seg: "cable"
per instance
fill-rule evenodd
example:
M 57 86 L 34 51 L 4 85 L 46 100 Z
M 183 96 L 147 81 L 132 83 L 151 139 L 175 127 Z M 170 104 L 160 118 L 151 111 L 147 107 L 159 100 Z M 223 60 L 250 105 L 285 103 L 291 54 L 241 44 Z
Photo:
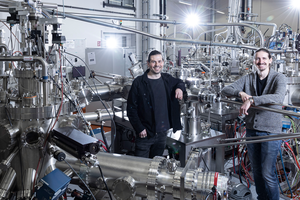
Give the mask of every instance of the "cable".
M 102 143 L 102 147 L 107 153 L 108 151 L 106 147 L 105 144 L 102 140 L 98 140 Z
M 234 145 L 232 150 L 232 154 L 233 168 L 235 174 L 236 172 L 236 171 L 235 167 L 236 169 L 235 164 L 235 147 Z
M 31 198 L 30 200 L 33 200 L 36 195 L 36 193 L 34 193 Z
M 293 156 L 294 160 L 295 159 L 298 169 L 299 170 L 300 170 L 300 166 L 296 157 L 293 151 L 290 146 L 287 142 L 284 142 L 285 146 L 286 144 L 287 146 L 291 152 Z
M 103 127 L 103 123 L 101 123 L 101 134 L 106 147 L 108 147 L 108 145 L 105 134 L 104 133 Z M 107 149 L 108 152 L 111 152 L 109 151 L 111 150 Z
M 86 184 L 82 179 L 73 168 L 66 160 L 65 158 L 64 160 L 76 175 L 83 183 L 93 197 L 94 199 L 95 200 L 97 199 L 95 197 L 89 188 Z
M 208 171 L 210 171 L 210 170 L 207 165 L 205 161 L 206 160 L 202 158 L 203 161 Z
M 85 81 L 92 91 L 97 96 L 104 107 L 109 115 L 113 124 L 113 125 L 116 130 L 116 126 L 114 121 L 111 115 L 103 101 L 98 93 L 96 85 L 93 79 L 92 80 L 94 84 L 96 91 L 96 93 L 86 79 L 78 70 L 66 57 L 64 58 L 70 63 L 73 68 L 75 68 L 75 71 L 76 69 L 79 74 L 80 74 L 84 81 Z M 91 72 L 91 71 L 86 63 L 79 57 L 75 55 L 70 53 L 64 52 L 65 53 L 78 58 L 84 63 L 89 71 L 90 74 Z M 108 148 L 107 146 L 108 150 L 110 150 L 111 146 L 114 142 L 114 141 L 111 141 L 111 144 Z M 115 141 L 115 139 L 116 138 L 114 134 L 114 139 Z
M 205 200 L 208 200 L 209 196 L 214 194 L 211 192 L 206 196 Z
M 6 22 L 1 21 L 10 31 L 12 30 L 4 23 Z M 12 33 L 18 42 L 20 43 L 20 42 L 14 33 L 10 32 Z
M 282 164 L 282 168 L 283 168 L 286 180 L 291 194 L 291 198 L 292 198 L 293 194 L 289 183 L 285 168 L 283 159 L 282 155 L 281 148 L 279 148 L 280 156 Z
M 59 47 L 59 51 L 60 67 L 61 83 L 61 92 L 62 90 L 61 97 L 61 103 L 59 109 L 59 113 L 58 111 L 57 117 L 55 121 L 53 126 L 52 127 L 51 129 L 52 131 L 55 125 L 58 120 L 63 104 L 63 95 L 64 97 L 63 93 L 63 89 L 64 91 L 63 86 L 63 80 L 62 71 L 61 56 L 60 49 Z
M 105 185 L 105 186 L 110 198 L 110 200 L 112 200 L 112 197 L 109 190 L 106 182 L 103 175 L 102 170 L 99 164 L 98 163 L 98 167 L 102 178 Z
M 282 189 L 280 185 L 280 183 L 278 179 L 278 176 L 277 169 L 275 169 L 276 176 L 277 178 L 276 177 L 277 181 L 277 182 L 281 191 L 282 194 L 284 194 Z

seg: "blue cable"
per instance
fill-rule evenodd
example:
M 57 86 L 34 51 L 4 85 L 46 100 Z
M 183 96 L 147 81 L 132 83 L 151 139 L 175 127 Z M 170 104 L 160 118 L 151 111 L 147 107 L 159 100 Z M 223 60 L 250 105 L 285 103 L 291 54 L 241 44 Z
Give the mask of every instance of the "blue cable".
M 283 193 L 283 192 L 278 179 L 277 169 L 275 169 L 276 176 L 277 178 L 277 182 L 280 188 L 282 195 Z
M 285 169 L 285 168 L 282 155 L 281 150 L 282 149 L 279 149 L 280 153 L 281 161 L 282 161 L 282 165 L 284 172 L 286 180 L 288 184 L 291 195 L 291 198 L 293 198 L 292 190 L 291 189 L 288 179 Z
M 248 179 L 246 175 L 245 178 L 249 181 L 247 181 L 249 184 L 248 190 L 249 189 L 251 188 L 251 183 L 249 179 L 249 177 Z
M 236 129 L 237 130 L 243 125 L 246 123 L 244 121 L 243 123 L 239 125 Z

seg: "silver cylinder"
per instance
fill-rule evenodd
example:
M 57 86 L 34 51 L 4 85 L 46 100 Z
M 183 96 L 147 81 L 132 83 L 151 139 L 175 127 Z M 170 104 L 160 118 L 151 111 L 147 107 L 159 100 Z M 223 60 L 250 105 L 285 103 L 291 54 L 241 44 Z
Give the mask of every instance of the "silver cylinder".
M 101 99 L 106 101 L 111 100 L 114 98 L 120 98 L 122 94 L 121 93 L 122 86 L 118 85 L 110 84 L 107 84 L 103 85 L 98 85 L 95 87 L 92 86 L 94 92 L 93 95 L 92 101 L 100 101 L 99 97 L 99 95 Z
M 10 167 L 6 172 L 1 181 L 0 186 L 0 199 L 5 199 L 7 195 L 7 193 L 9 193 L 11 189 L 14 185 L 16 180 L 16 173 L 14 169 Z
M 18 199 L 23 198 L 31 198 L 31 192 L 33 188 L 33 184 L 36 172 L 36 170 L 32 168 L 27 168 L 25 171 L 25 176 L 24 174 L 23 180 L 24 190 L 19 190 L 18 193 Z M 37 176 L 36 179 L 37 181 Z
M 247 20 L 250 21 L 252 20 L 252 15 L 251 17 L 252 13 L 252 8 L 253 8 L 252 4 L 252 0 L 247 0 Z
M 179 167 L 173 171 L 169 171 L 166 164 L 168 160 L 162 157 L 156 157 L 152 159 L 115 154 L 111 154 L 99 152 L 97 156 L 99 162 L 108 187 L 116 193 L 120 194 L 120 192 L 116 186 L 121 179 L 124 181 L 124 177 L 129 177 L 135 182 L 134 189 L 131 183 L 133 196 L 147 197 L 147 199 L 154 199 L 155 195 L 159 192 L 166 194 L 172 194 L 175 199 L 180 199 L 183 192 L 185 195 L 186 199 L 192 199 L 193 196 L 200 196 L 204 194 L 208 194 L 210 192 L 213 185 L 217 185 L 217 189 L 223 192 L 223 190 L 227 190 L 227 183 L 228 179 L 224 174 L 220 174 L 217 172 L 201 172 L 200 168 L 192 169 L 188 169 Z M 92 184 L 96 183 L 97 187 L 100 189 L 105 186 L 97 168 L 89 168 L 77 160 L 67 157 L 67 160 L 74 169 L 78 173 Z M 65 162 L 57 162 L 56 167 L 63 171 L 70 168 Z M 130 188 L 130 183 L 125 185 Z
M 192 102 L 191 101 L 190 106 L 188 109 L 189 114 L 188 121 L 187 120 L 189 130 L 188 131 L 189 137 L 195 137 L 197 135 L 201 128 L 200 123 L 199 103 L 200 102 Z

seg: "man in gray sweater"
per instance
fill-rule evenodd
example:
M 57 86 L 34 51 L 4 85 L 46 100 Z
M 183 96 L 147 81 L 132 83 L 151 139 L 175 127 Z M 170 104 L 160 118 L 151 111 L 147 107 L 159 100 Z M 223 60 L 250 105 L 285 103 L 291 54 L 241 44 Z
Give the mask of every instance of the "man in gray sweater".
M 262 105 L 272 108 L 281 109 L 281 105 L 269 105 L 272 103 L 277 103 L 282 104 L 284 100 L 286 89 L 286 77 L 270 68 L 272 61 L 271 55 L 267 49 L 258 49 L 255 54 L 255 58 L 254 62 L 256 66 L 257 70 L 247 75 L 242 77 L 231 85 L 225 87 L 222 91 L 222 95 L 239 97 L 242 99 L 243 103 L 240 109 L 240 114 L 245 114 L 246 128 L 246 137 L 263 136 L 281 133 L 282 131 L 282 114 L 266 111 L 254 109 L 250 109 L 252 104 L 257 106 Z M 281 143 L 281 141 L 274 141 L 259 143 L 247 144 L 248 154 L 254 174 L 254 179 L 258 196 L 258 200 L 279 200 L 279 193 L 277 179 L 275 172 L 276 167 L 275 167 L 277 156 Z

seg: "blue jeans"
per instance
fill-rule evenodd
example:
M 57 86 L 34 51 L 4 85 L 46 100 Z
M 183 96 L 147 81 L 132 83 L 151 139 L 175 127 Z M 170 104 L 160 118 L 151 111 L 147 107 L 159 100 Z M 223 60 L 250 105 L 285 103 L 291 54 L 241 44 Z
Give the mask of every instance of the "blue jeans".
M 281 140 L 277 140 L 275 141 L 265 142 L 261 143 L 257 143 L 247 144 L 248 154 L 251 164 L 254 176 L 254 179 L 256 187 L 256 191 L 258 195 L 257 200 L 279 200 L 279 191 L 276 174 L 275 175 L 276 165 L 276 161 L 279 150 L 281 144 Z M 247 137 L 272 135 L 271 133 L 258 131 L 247 129 L 246 132 Z
M 161 132 L 154 134 L 156 135 L 150 138 L 146 137 L 145 138 L 141 138 L 137 135 L 136 141 L 135 144 L 135 156 L 143 157 L 148 158 L 153 158 L 156 156 L 162 156 L 166 145 L 166 141 L 167 131 L 165 132 Z

